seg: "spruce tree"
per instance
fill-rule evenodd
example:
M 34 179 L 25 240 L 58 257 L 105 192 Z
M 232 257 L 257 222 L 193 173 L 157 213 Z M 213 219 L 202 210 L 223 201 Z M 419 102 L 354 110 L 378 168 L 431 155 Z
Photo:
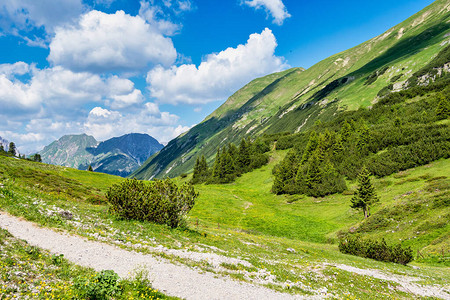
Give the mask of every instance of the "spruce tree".
M 93 169 L 91 165 L 88 166 L 88 171 L 94 172 L 93 171 Z
M 12 142 L 10 142 L 9 147 L 8 153 L 12 156 L 15 156 L 16 154 L 16 147 L 14 143 Z
M 367 218 L 370 216 L 370 206 L 379 200 L 375 192 L 374 186 L 372 184 L 370 178 L 370 172 L 364 166 L 358 176 L 358 187 L 356 192 L 351 200 L 351 208 L 362 209 L 364 213 L 364 217 Z
M 237 168 L 239 173 L 244 173 L 248 171 L 248 168 L 251 162 L 250 157 L 250 146 L 246 139 L 244 138 L 243 137 L 240 144 L 238 149 L 237 162 Z
M 200 161 L 199 157 L 197 157 L 194 168 L 193 175 L 191 182 L 193 184 L 199 183 L 200 181 L 201 172 L 200 165 Z
M 309 158 L 318 145 L 318 137 L 316 132 L 314 131 L 312 131 L 309 138 L 306 148 L 301 159 L 300 164 L 304 164 Z
M 0 144 L 0 153 L 4 153 L 5 152 L 3 144 Z
M 238 148 L 232 143 L 231 142 L 228 146 L 228 150 L 227 150 L 229 154 L 233 160 L 233 161 L 237 161 L 238 155 Z
M 322 182 L 322 173 L 320 167 L 321 157 L 320 159 L 320 154 L 316 150 L 308 161 L 305 181 L 308 187 L 308 188 L 312 189 L 318 184 Z
M 234 162 L 228 152 L 224 151 L 222 155 L 223 177 L 222 175 L 221 181 L 224 182 L 230 182 L 234 180 L 236 176 L 236 170 Z
M 223 177 L 224 169 L 223 171 L 222 154 L 220 148 L 218 148 L 214 163 L 213 168 L 212 174 L 213 182 L 218 182 L 221 180 L 219 179 Z
M 33 161 L 38 162 L 42 162 L 41 155 L 39 154 L 35 154 L 33 157 Z
M 193 184 L 201 183 L 207 181 L 209 173 L 209 171 L 205 157 L 203 154 L 201 158 L 197 157 L 196 162 L 194 168 L 193 176 L 191 182 Z

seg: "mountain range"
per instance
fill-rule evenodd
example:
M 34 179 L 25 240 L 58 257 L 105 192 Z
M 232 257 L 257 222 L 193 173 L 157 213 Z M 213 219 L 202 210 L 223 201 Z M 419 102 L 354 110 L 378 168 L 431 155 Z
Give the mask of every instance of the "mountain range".
M 388 92 L 406 89 L 413 79 L 424 85 L 435 79 L 436 74 L 442 74 L 450 71 L 450 62 L 445 60 L 434 66 L 433 58 L 450 44 L 450 3 L 446 0 L 437 0 L 426 8 L 380 35 L 355 47 L 329 57 L 306 70 L 302 68 L 294 68 L 253 80 L 235 93 L 223 104 L 200 123 L 170 142 L 158 154 L 151 157 L 131 175 L 139 179 L 161 178 L 167 176 L 172 177 L 191 171 L 197 157 L 204 155 L 211 164 L 218 148 L 231 142 L 236 144 L 244 137 L 255 137 L 265 134 L 284 132 L 300 132 L 308 129 L 318 122 L 333 119 L 340 112 L 362 108 L 369 108 Z
M 39 152 L 44 163 L 59 165 L 86 170 L 91 165 L 94 171 L 99 172 L 126 177 L 140 166 L 149 157 L 163 148 L 162 144 L 152 137 L 146 134 L 132 133 L 118 137 L 115 137 L 99 143 L 94 137 L 85 134 L 75 135 L 66 135 L 46 146 L 43 150 Z
M 7 151 L 9 147 L 9 141 L 0 137 L 0 145 L 2 145 L 3 146 L 5 151 Z

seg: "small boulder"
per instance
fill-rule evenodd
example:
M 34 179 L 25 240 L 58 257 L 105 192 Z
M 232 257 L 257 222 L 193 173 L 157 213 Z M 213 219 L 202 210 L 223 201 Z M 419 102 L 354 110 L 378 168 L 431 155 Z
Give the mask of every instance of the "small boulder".
M 285 250 L 291 253 L 296 253 L 295 249 L 291 248 L 288 248 Z
M 69 211 L 60 211 L 59 214 L 61 217 L 67 220 L 72 220 L 73 218 L 73 214 Z

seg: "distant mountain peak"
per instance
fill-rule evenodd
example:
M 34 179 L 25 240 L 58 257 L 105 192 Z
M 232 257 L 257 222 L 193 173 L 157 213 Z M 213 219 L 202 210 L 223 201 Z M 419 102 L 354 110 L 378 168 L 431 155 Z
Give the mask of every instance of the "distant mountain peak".
M 65 135 L 44 148 L 40 153 L 43 161 L 47 163 L 61 165 L 81 169 L 86 169 L 90 164 L 97 171 L 115 175 L 126 176 L 140 166 L 147 158 L 164 147 L 155 139 L 147 134 L 135 133 L 131 133 L 118 137 L 114 137 L 103 142 L 99 142 L 92 136 L 83 133 L 74 135 Z

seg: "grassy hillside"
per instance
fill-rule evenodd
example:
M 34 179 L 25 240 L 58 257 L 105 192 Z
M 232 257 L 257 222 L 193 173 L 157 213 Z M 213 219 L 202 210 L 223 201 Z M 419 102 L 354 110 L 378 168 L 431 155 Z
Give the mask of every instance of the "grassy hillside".
M 0 209 L 43 225 L 62 229 L 131 250 L 149 253 L 204 270 L 267 286 L 274 289 L 302 295 L 328 295 L 338 298 L 353 296 L 361 299 L 410 298 L 414 295 L 404 291 L 398 282 L 358 274 L 342 269 L 343 265 L 366 270 L 382 270 L 386 274 L 415 277 L 418 284 L 445 285 L 450 279 L 448 272 L 449 246 L 448 204 L 449 186 L 448 170 L 450 159 L 443 160 L 374 180 L 376 190 L 381 200 L 372 210 L 373 216 L 364 222 L 362 213 L 350 208 L 350 193 L 317 198 L 295 195 L 275 195 L 270 192 L 273 179 L 271 169 L 285 156 L 287 151 L 272 150 L 269 165 L 241 176 L 234 183 L 225 185 L 200 185 L 195 188 L 201 193 L 196 204 L 188 216 L 186 228 L 174 229 L 149 223 L 116 219 L 107 213 L 108 207 L 104 202 L 103 194 L 110 184 L 124 180 L 117 177 L 4 157 L 0 157 Z M 333 243 L 339 235 L 348 230 L 357 231 L 369 237 L 385 237 L 389 243 L 402 241 L 413 248 L 417 259 L 411 264 L 419 268 L 379 262 L 342 254 Z M 60 211 L 70 211 L 74 217 L 71 221 L 61 217 Z M 350 192 L 355 188 L 355 182 L 348 182 Z M 176 181 L 190 180 L 190 176 Z
M 308 129 L 318 120 L 327 120 L 335 117 L 337 112 L 371 106 L 378 98 L 380 91 L 391 85 L 394 90 L 407 88 L 407 79 L 427 64 L 448 44 L 450 24 L 450 7 L 447 0 L 438 0 L 423 10 L 381 35 L 353 48 L 328 58 L 306 70 L 295 68 L 254 80 L 233 95 L 220 107 L 202 122 L 183 135 L 173 140 L 159 153 L 151 158 L 139 169 L 132 176 L 143 179 L 154 177 L 176 176 L 191 170 L 197 156 L 204 154 L 210 162 L 219 146 L 231 142 L 236 142 L 245 136 L 257 136 L 263 133 L 271 133 L 287 131 L 296 132 Z

